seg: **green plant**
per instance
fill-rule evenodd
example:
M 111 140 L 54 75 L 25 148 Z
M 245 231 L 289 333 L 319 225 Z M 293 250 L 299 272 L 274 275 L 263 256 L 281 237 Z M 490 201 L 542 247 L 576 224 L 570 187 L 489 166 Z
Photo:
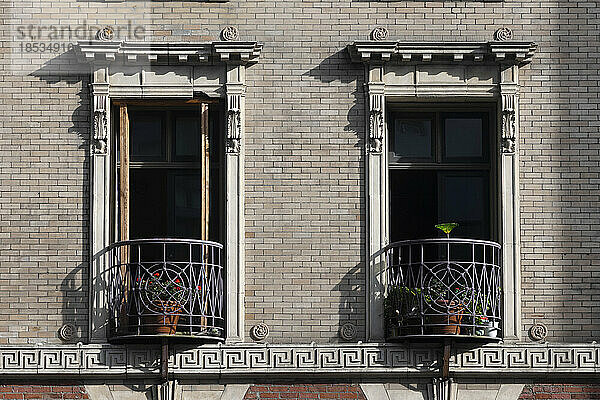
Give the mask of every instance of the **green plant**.
M 421 315 L 421 302 L 422 290 L 419 288 L 413 288 L 405 286 L 389 286 L 387 294 L 384 300 L 384 319 L 386 327 L 386 331 L 391 332 L 395 330 L 400 329 L 404 326 L 415 325 L 415 319 L 420 321 Z M 420 325 L 419 321 L 416 325 Z M 396 336 L 392 333 L 391 336 Z
M 435 225 L 435 229 L 436 228 L 440 230 L 446 234 L 448 238 L 450 234 L 453 229 L 459 226 L 459 224 L 457 223 L 451 222 L 453 223 L 443 223 Z
M 472 315 L 472 322 L 476 325 L 487 326 L 490 320 L 489 317 L 492 313 L 492 299 L 488 296 L 483 299 L 478 301 L 475 295 L 474 308 L 472 303 L 468 306 L 466 310 L 467 314 Z M 497 290 L 501 293 L 502 289 L 500 286 Z

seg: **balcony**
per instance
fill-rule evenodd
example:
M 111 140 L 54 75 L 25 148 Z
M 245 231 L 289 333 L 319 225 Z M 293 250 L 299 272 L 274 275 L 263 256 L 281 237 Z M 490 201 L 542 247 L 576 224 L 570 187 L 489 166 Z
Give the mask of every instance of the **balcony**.
M 391 341 L 398 340 L 444 337 L 477 339 L 484 341 L 499 341 L 501 337 L 501 303 L 502 299 L 501 286 L 502 278 L 500 258 L 501 246 L 495 242 L 465 239 L 428 239 L 396 242 L 389 245 L 385 248 L 386 259 L 387 285 L 384 303 L 384 314 L 386 330 L 386 338 Z
M 109 340 L 149 339 L 154 337 L 222 341 L 224 336 L 223 301 L 223 246 L 215 242 L 179 239 L 144 239 L 118 242 L 108 247 L 109 267 L 107 272 L 109 315 Z

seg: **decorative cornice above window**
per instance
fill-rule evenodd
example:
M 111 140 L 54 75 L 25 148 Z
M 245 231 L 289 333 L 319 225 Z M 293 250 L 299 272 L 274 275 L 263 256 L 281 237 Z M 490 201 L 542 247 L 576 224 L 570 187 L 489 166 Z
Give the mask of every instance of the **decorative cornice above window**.
M 434 43 L 414 42 L 415 43 L 384 41 L 358 41 L 348 45 L 348 50 L 353 61 L 357 62 L 388 61 L 395 59 L 404 62 L 449 62 L 481 62 L 486 61 L 522 64 L 530 62 L 537 48 L 537 44 L 532 42 L 494 41 L 479 43 L 451 42 Z
M 243 63 L 257 61 L 263 46 L 256 42 L 241 41 L 194 43 L 162 43 L 107 41 L 94 40 L 92 41 L 79 41 L 75 47 L 76 52 L 82 62 L 103 61 L 114 61 L 120 58 L 128 62 L 170 62 L 174 60 L 179 62 L 186 63 L 208 62 L 212 59 L 219 61 L 239 61 Z

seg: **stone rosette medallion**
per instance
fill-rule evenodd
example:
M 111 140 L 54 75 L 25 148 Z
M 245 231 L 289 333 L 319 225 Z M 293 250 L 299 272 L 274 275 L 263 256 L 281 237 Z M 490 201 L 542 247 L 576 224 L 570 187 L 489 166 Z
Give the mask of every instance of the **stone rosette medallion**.
M 226 26 L 221 32 L 221 36 L 222 40 L 227 41 L 234 41 L 239 39 L 239 32 L 237 28 L 233 26 Z
M 260 341 L 264 340 L 268 337 L 269 333 L 269 326 L 264 323 L 260 323 L 258 324 L 253 326 L 250 330 L 250 335 L 254 341 Z
M 539 323 L 534 325 L 529 329 L 529 335 L 532 340 L 538 342 L 542 341 L 546 339 L 548 335 L 548 328 L 544 325 Z
M 495 31 L 494 38 L 497 41 L 508 41 L 512 39 L 513 37 L 513 33 L 511 29 L 506 27 L 503 27 Z
M 352 341 L 356 338 L 357 334 L 357 329 L 356 325 L 350 322 L 348 322 L 343 324 L 340 328 L 340 336 L 343 340 L 348 341 Z
M 96 35 L 97 39 L 101 41 L 110 41 L 114 39 L 114 30 L 111 26 L 106 26 L 98 31 Z
M 371 33 L 371 39 L 377 41 L 382 41 L 387 39 L 389 35 L 389 32 L 387 28 L 380 26 L 375 28 L 374 28 Z

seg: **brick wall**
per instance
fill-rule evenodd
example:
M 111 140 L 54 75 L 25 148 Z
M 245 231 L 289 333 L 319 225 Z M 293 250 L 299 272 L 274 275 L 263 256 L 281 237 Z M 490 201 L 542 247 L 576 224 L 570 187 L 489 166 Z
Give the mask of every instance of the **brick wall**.
M 365 396 L 358 385 L 350 384 L 309 384 L 305 385 L 254 385 L 249 388 L 243 400 L 289 399 L 354 399 L 365 400 Z
M 0 399 L 31 400 L 50 400 L 85 399 L 89 399 L 84 386 L 52 385 L 0 385 Z
M 76 24 L 126 26 L 128 21 L 145 27 L 150 41 L 215 41 L 226 24 L 239 27 L 242 40 L 257 40 L 265 44 L 260 62 L 247 71 L 246 214 L 247 220 L 246 311 L 247 327 L 264 320 L 271 328 L 270 342 L 336 342 L 339 325 L 349 320 L 359 325 L 358 339 L 364 339 L 365 217 L 363 141 L 364 132 L 363 67 L 351 64 L 343 48 L 352 41 L 365 39 L 375 25 L 387 26 L 391 38 L 410 41 L 489 41 L 498 27 L 512 27 L 516 40 L 537 41 L 541 46 L 532 64 L 523 69 L 521 105 L 521 164 L 523 284 L 523 332 L 536 321 L 547 324 L 553 341 L 589 341 L 600 325 L 592 316 L 600 313 L 600 215 L 598 208 L 600 182 L 599 97 L 597 21 L 600 13 L 594 1 L 576 0 L 560 3 L 553 0 L 507 0 L 500 2 L 409 1 L 377 2 L 346 0 L 320 2 L 233 0 L 223 3 L 188 1 L 139 1 L 105 2 L 69 0 L 21 1 L 3 9 L 8 18 L 1 28 L 8 32 L 19 24 Z M 14 75 L 9 44 L 3 41 L 0 87 L 0 239 L 0 343 L 59 342 L 55 332 L 63 322 L 75 322 L 84 336 L 87 323 L 88 205 L 87 146 L 89 102 L 85 78 L 54 74 L 45 66 Z M 69 69 L 73 60 L 70 54 L 43 53 L 38 57 Z
M 520 400 L 562 399 L 574 399 L 589 400 L 600 399 L 600 385 L 572 384 L 540 384 L 536 385 L 526 385 L 519 399 Z

